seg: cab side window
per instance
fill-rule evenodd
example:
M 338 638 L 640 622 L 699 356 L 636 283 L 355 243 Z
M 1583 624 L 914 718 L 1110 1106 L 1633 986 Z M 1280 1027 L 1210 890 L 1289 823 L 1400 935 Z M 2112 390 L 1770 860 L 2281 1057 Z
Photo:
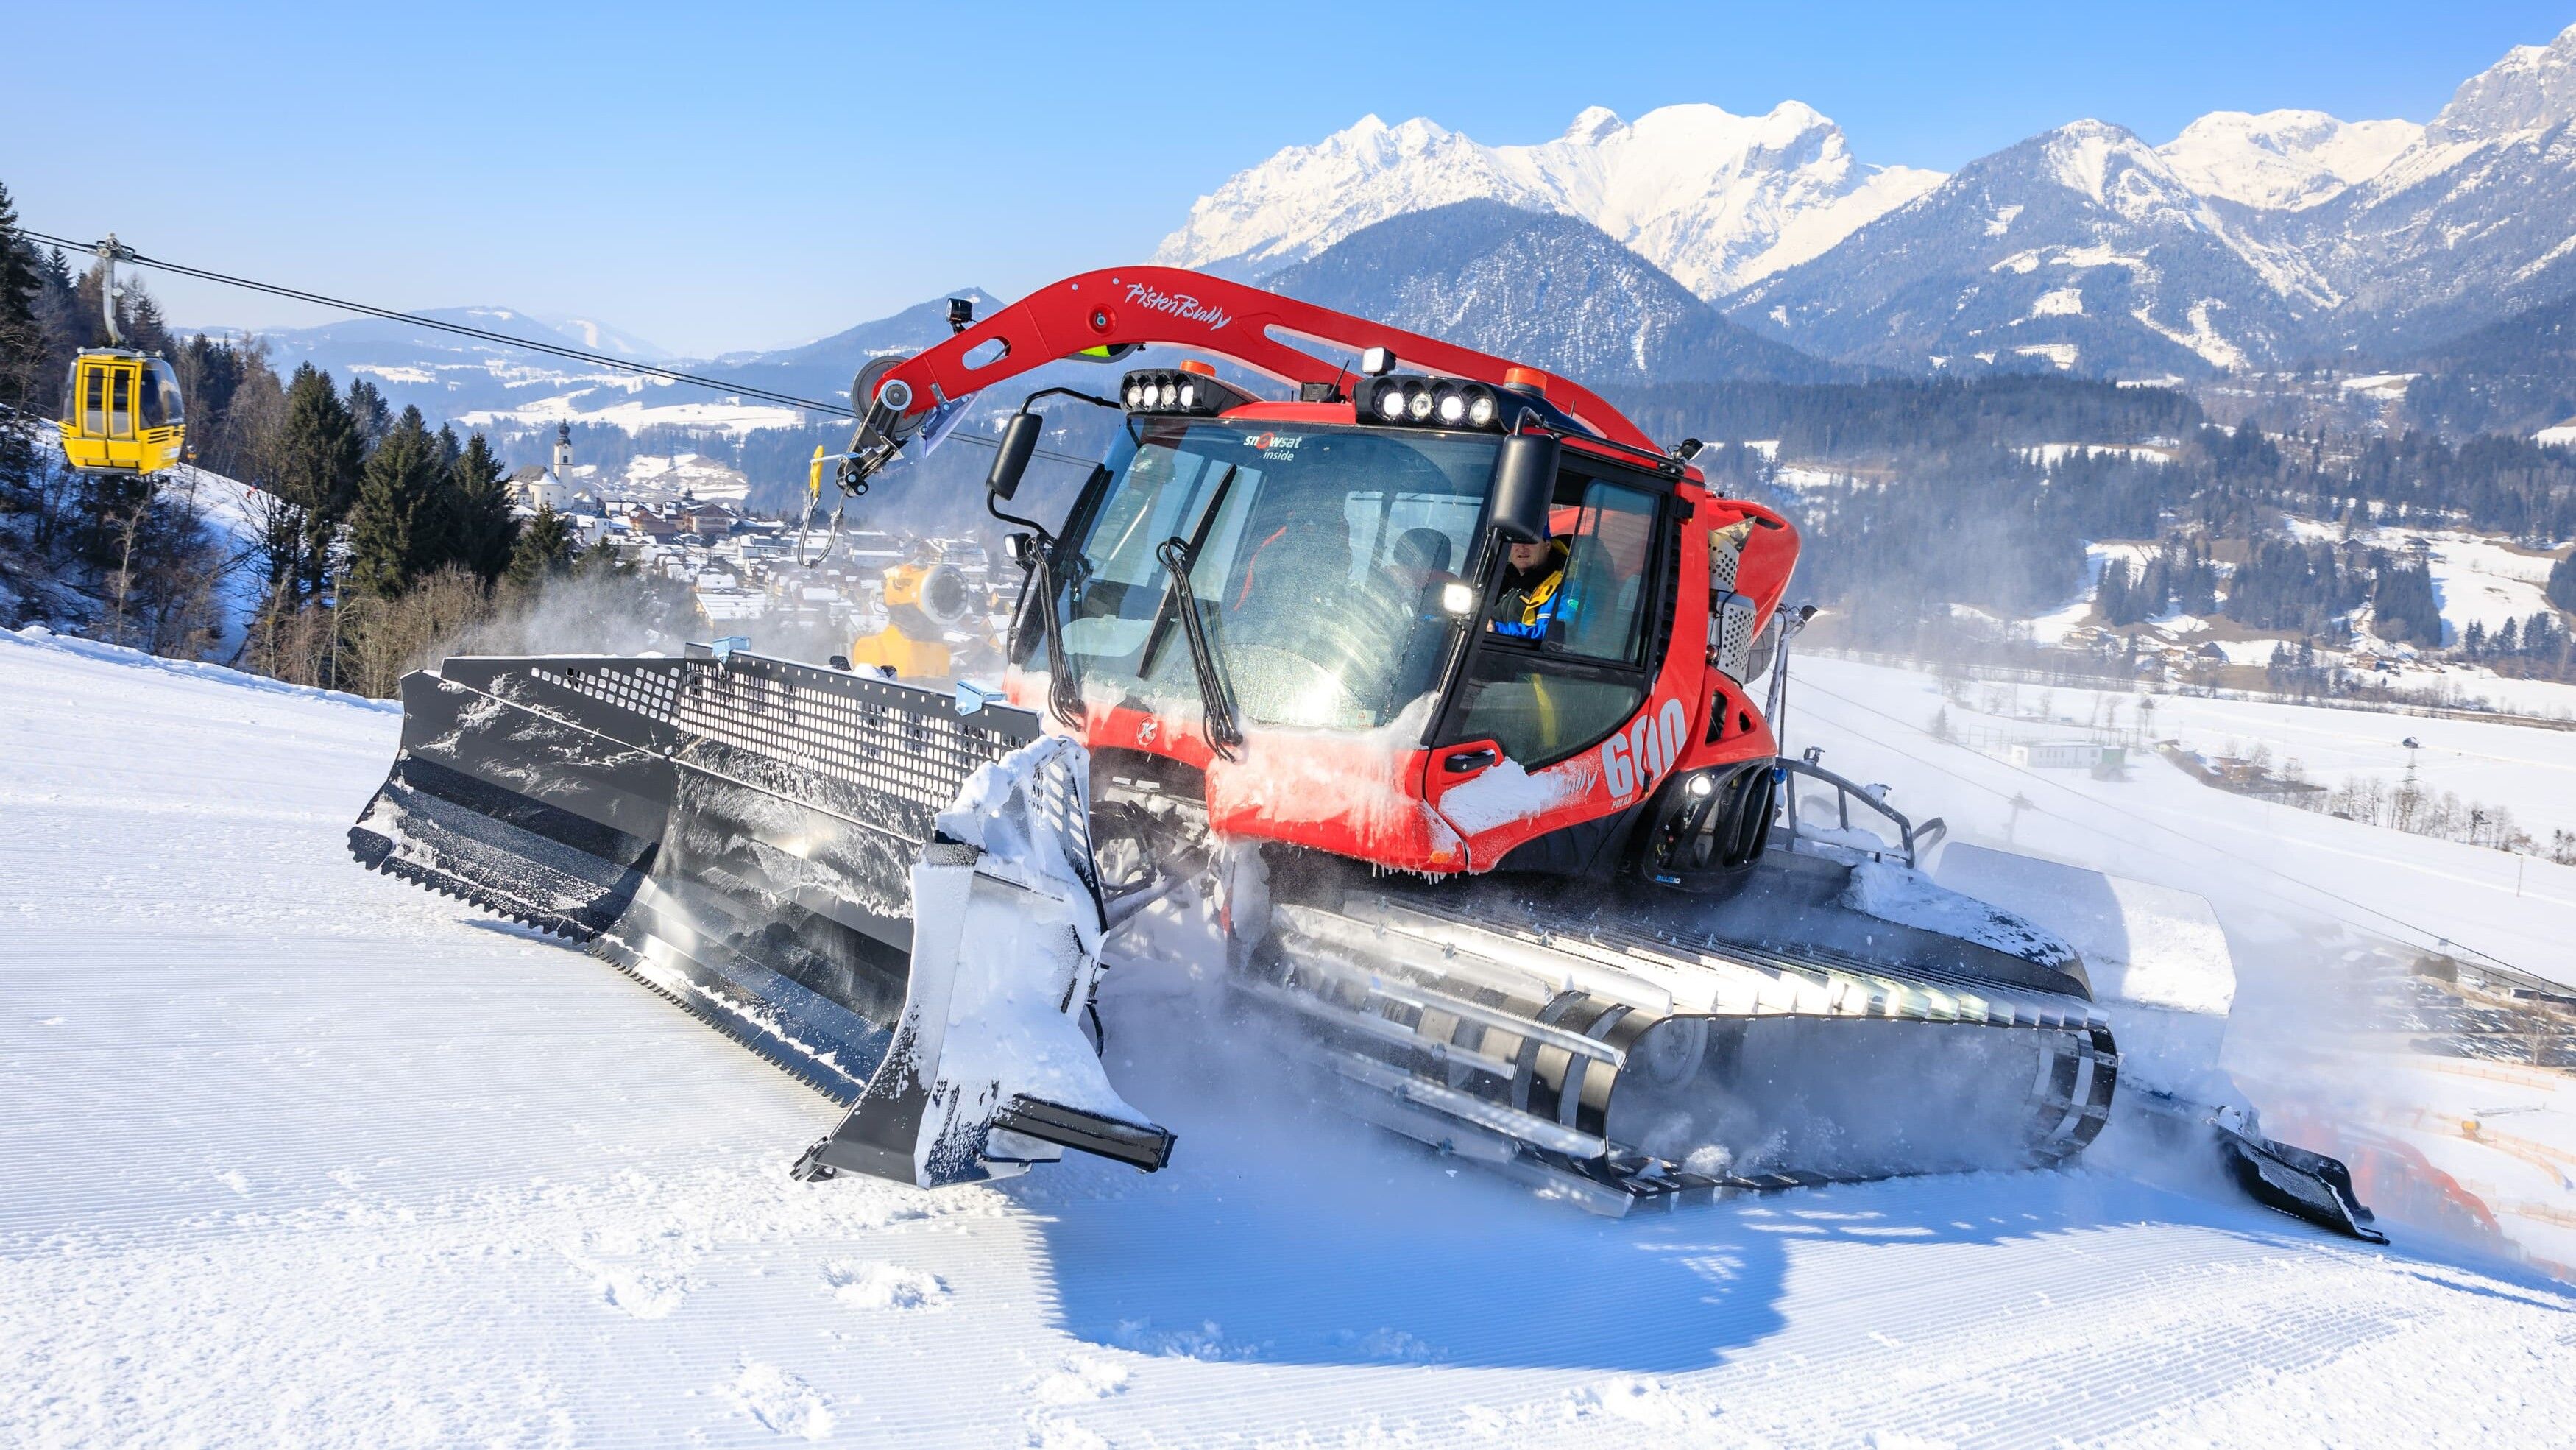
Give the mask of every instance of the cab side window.
M 1574 512 L 1563 597 L 1556 624 L 1542 643 L 1545 649 L 1592 660 L 1642 663 L 1644 600 L 1655 520 L 1655 498 L 1648 493 L 1593 479 L 1587 483 Z
M 1450 735 L 1454 740 L 1495 739 L 1507 757 L 1531 769 L 1564 757 L 1600 739 L 1641 707 L 1646 693 L 1649 634 L 1644 624 L 1653 589 L 1652 569 L 1660 499 L 1647 490 L 1571 473 L 1560 480 L 1551 521 L 1552 541 L 1565 547 L 1553 605 L 1543 630 L 1526 639 L 1491 630 L 1482 636 L 1469 674 L 1464 709 Z

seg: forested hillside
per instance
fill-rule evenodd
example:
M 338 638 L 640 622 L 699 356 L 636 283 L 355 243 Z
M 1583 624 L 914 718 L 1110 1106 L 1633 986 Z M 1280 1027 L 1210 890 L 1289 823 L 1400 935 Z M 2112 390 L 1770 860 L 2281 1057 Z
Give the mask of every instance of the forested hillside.
M 294 682 L 343 684 L 379 693 L 469 630 L 530 603 L 555 582 L 618 572 L 605 558 L 584 564 L 567 521 L 545 510 L 528 520 L 514 514 L 501 455 L 485 436 L 431 423 L 416 406 L 395 411 L 365 378 L 341 384 L 307 364 L 281 379 L 259 342 L 173 336 L 146 288 L 128 276 L 118 306 L 124 346 L 168 357 L 182 378 L 194 464 L 207 473 L 248 486 L 227 518 L 210 518 L 191 468 L 155 477 L 75 473 L 66 466 L 52 426 L 74 355 L 108 343 L 102 300 L 103 272 L 21 237 L 6 187 L 0 187 L 0 628 L 35 622 L 189 658 L 216 657 Z M 675 620 L 687 599 L 620 577 L 639 617 Z M 255 601 L 242 620 L 223 618 L 225 597 Z

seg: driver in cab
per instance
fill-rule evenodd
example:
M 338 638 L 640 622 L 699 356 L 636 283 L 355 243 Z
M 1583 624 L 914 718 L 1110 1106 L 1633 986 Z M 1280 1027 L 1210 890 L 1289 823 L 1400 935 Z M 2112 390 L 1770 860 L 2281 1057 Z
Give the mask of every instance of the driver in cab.
M 1570 551 L 1564 539 L 1552 539 L 1531 543 L 1510 544 L 1500 595 L 1488 628 L 1504 636 L 1535 641 L 1543 640 L 1559 614 L 1565 573 Z

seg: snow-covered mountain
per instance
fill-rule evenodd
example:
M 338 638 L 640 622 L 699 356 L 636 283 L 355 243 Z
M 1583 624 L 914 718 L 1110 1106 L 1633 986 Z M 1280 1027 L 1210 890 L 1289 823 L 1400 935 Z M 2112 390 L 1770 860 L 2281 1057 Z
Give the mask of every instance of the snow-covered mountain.
M 727 355 L 691 371 L 776 392 L 819 400 L 846 401 L 856 372 L 871 359 L 890 354 L 910 354 L 936 345 L 952 335 L 947 320 L 947 299 L 961 296 L 975 303 L 978 317 L 987 316 L 1005 304 L 980 288 L 968 287 L 941 294 L 887 317 L 864 322 L 795 348 Z
M 511 347 L 385 319 L 363 317 L 319 326 L 262 333 L 281 372 L 307 362 L 329 373 L 343 386 L 362 377 L 377 387 L 396 408 L 417 404 L 432 418 L 453 417 L 470 411 L 514 407 L 533 399 L 580 388 L 631 390 L 638 382 L 631 375 L 534 350 Z M 603 325 L 568 317 L 560 327 L 508 307 L 480 306 L 424 310 L 423 317 L 541 343 L 648 361 L 659 361 L 658 350 Z
M 1264 285 L 1288 295 L 1555 371 L 1591 386 L 1746 378 L 1822 380 L 1834 369 L 1728 322 L 1674 279 L 1593 225 L 1576 217 L 1479 199 L 1401 215 L 1359 230 L 1314 257 L 1270 275 Z
M 1389 221 L 1475 201 L 1487 209 L 1384 232 L 1292 284 L 1335 304 L 1610 383 L 1638 376 L 1805 376 L 1818 358 L 1916 371 L 2023 367 L 2137 378 L 2190 377 L 2343 353 L 2399 360 L 2576 289 L 2576 26 L 2546 46 L 2521 46 L 2464 83 L 2434 121 L 2346 121 L 2316 111 L 2212 112 L 2160 146 L 2098 119 L 2074 122 L 1972 162 L 1954 176 L 1857 162 L 1834 123 L 1796 101 L 1747 117 L 1704 104 L 1661 107 L 1630 122 L 1596 106 L 1553 141 L 1490 147 L 1422 118 L 1391 127 L 1372 115 L 1318 143 L 1284 149 L 1198 200 L 1156 259 L 1275 283 Z M 367 320 L 273 337 L 283 362 L 311 360 L 441 415 L 517 412 L 567 396 L 578 414 L 627 404 L 639 422 L 680 421 L 630 377 Z M 868 354 L 930 345 L 946 334 L 936 302 L 792 350 L 716 358 L 706 371 L 806 396 L 837 399 Z M 454 315 L 488 328 L 644 360 L 660 350 L 595 322 L 469 308 Z M 1812 357 L 1766 351 L 1679 300 L 1695 294 L 1735 321 Z M 735 426 L 772 426 L 794 415 L 779 409 Z
M 2412 350 L 2576 291 L 2576 27 L 2548 46 L 2522 46 L 2464 84 L 2433 122 L 2343 121 L 2316 111 L 2212 112 L 2158 148 L 2103 122 L 2078 122 L 1972 163 L 1931 193 L 1855 232 L 1823 255 L 1720 301 L 1739 320 L 1765 320 L 1790 342 L 1825 356 L 1919 368 L 2036 357 L 2086 373 L 2193 372 L 2283 364 L 2349 349 L 2382 357 Z
M 2296 210 L 2320 204 L 2382 171 L 2399 155 L 2422 140 L 2425 127 L 2405 120 L 2345 121 L 2314 110 L 2278 110 L 2257 114 L 2235 111 L 2212 112 L 2190 123 L 2175 140 L 2155 149 L 2174 174 L 2199 195 L 2260 210 Z
M 1791 100 L 1760 116 L 1739 116 L 1705 103 L 1663 107 L 1627 123 L 1606 108 L 1587 108 L 1559 138 L 1537 145 L 1487 146 L 1420 117 L 1392 127 L 1372 115 L 1312 146 L 1292 146 L 1232 178 L 1193 206 L 1187 223 L 1163 242 L 1156 261 L 1255 276 L 1315 255 L 1356 231 L 1403 213 L 1479 199 L 1581 217 L 1705 297 L 1717 297 L 1824 251 L 1858 227 L 1940 183 L 1939 173 L 1858 163 L 1833 121 Z
M 395 406 L 417 405 L 434 421 L 456 421 L 472 427 L 502 422 L 598 421 L 636 429 L 660 424 L 737 429 L 790 426 L 799 420 L 795 409 L 728 402 L 723 395 L 507 344 L 477 340 L 386 319 L 363 319 L 261 334 L 281 371 L 309 361 L 344 385 L 365 378 Z M 500 307 L 433 308 L 422 316 L 554 346 L 578 348 L 611 357 L 670 366 L 720 380 L 835 403 L 845 400 L 855 370 L 875 354 L 919 351 L 947 337 L 946 296 L 968 296 L 986 313 L 1000 304 L 981 289 L 967 288 L 791 349 L 730 354 L 705 362 L 682 359 L 613 326 L 578 317 L 547 317 Z
M 1905 368 L 2045 367 L 2130 376 L 2195 376 L 2269 357 L 2325 297 L 2300 260 L 2255 240 L 2182 179 L 2157 150 L 2122 128 L 2087 119 L 1973 162 L 1927 195 L 1863 228 L 1829 253 L 1745 289 L 1725 305 L 1740 320 L 1760 320 L 1793 344 L 1820 355 Z
M 1287 148 L 1203 196 L 1157 254 L 1161 261 L 1262 278 L 1390 218 L 1476 199 L 1581 218 L 1739 320 L 1820 356 L 1906 368 L 2052 366 L 2093 374 L 2189 376 L 2287 363 L 2347 349 L 2390 356 L 2576 291 L 2576 27 L 2547 46 L 2522 46 L 2465 83 L 2429 126 L 2402 119 L 2347 121 L 2315 110 L 2213 111 L 2159 147 L 2102 120 L 2077 121 L 1975 161 L 1954 175 L 1859 164 L 1833 122 L 1795 101 L 1751 117 L 1700 104 L 1663 107 L 1630 122 L 1594 107 L 1557 139 L 1531 146 L 1487 146 L 1423 118 L 1391 127 L 1373 116 L 1314 145 Z M 1606 333 L 1575 351 L 1604 356 L 1624 341 Z M 1454 270 L 1455 259 L 1421 258 L 1411 271 Z
M 579 345 L 595 353 L 649 363 L 664 363 L 678 356 L 666 349 L 608 324 L 570 314 L 547 312 L 529 314 L 537 321 L 558 332 L 579 340 Z
M 2576 26 L 2547 46 L 2519 46 L 2490 69 L 2465 81 L 2419 139 L 2380 170 L 2327 203 L 2287 219 L 2277 236 L 2309 258 L 2344 300 L 2322 329 L 2320 343 L 2370 351 L 2426 344 L 2576 291 L 2576 126 Z

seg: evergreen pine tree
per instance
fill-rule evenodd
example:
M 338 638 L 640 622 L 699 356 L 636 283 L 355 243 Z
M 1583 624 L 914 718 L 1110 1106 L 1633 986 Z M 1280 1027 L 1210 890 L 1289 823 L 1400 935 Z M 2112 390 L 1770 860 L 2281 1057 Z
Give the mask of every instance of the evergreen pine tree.
M 2130 610 L 2131 577 L 2128 562 L 2115 558 L 2106 562 L 2101 574 L 2096 595 L 2096 610 L 2106 623 L 2117 626 L 2134 622 Z
M 449 469 L 449 488 L 452 558 L 490 585 L 510 569 L 520 529 L 504 479 L 505 467 L 479 431 L 470 437 Z
M 35 306 L 42 287 L 38 261 L 30 245 L 18 235 L 14 205 L 4 185 L 0 185 L 0 412 L 36 413 L 45 357 L 45 335 Z M 8 507 L 16 493 L 30 486 L 40 457 L 36 438 L 26 430 L 0 427 L 0 508 Z
M 2576 612 L 2576 551 L 2555 563 L 2547 576 L 2546 597 L 2552 605 L 2562 610 Z
M 288 610 L 320 594 L 328 567 L 329 544 L 354 501 L 364 457 L 362 442 L 328 374 L 302 363 L 289 382 L 271 489 L 285 504 L 264 543 L 270 558 L 272 582 L 288 589 L 284 605 Z
M 2143 620 L 2158 617 L 2166 612 L 2168 601 L 2172 593 L 2172 566 L 2168 555 L 2160 552 L 2149 560 L 2142 573 L 2132 599 L 2132 605 L 2136 618 Z
M 216 343 L 200 332 L 178 348 L 172 361 L 180 377 L 189 416 L 191 445 L 203 454 L 206 442 L 222 432 L 233 395 L 239 390 L 247 368 L 242 351 L 227 343 Z
M 85 325 L 77 315 L 79 305 L 78 286 L 65 253 L 58 247 L 49 249 L 37 265 L 38 289 L 34 308 L 44 335 L 44 356 L 38 367 L 33 408 L 41 415 L 51 415 L 60 401 L 60 391 L 70 370 L 71 361 L 85 335 Z
M 2442 643 L 2443 626 L 2428 570 L 2419 565 L 2383 564 L 2371 597 L 2376 630 L 2383 638 L 2437 647 Z
M 170 334 L 156 302 L 137 282 L 125 282 L 124 286 L 129 296 L 120 309 L 126 347 L 167 357 L 177 352 L 177 344 Z
M 2524 627 L 2522 647 L 2524 653 L 2537 659 L 2554 660 L 2563 646 L 2565 635 L 2554 613 L 2547 611 L 2539 611 L 2530 616 Z
M 385 598 L 394 598 L 448 559 L 450 542 L 442 496 L 447 482 L 440 449 L 417 407 L 407 407 L 365 464 L 351 520 L 349 587 Z
M 362 377 L 354 380 L 348 389 L 346 402 L 347 410 L 365 449 L 371 452 L 381 445 L 394 422 L 388 405 L 381 393 L 371 382 Z
M 536 515 L 519 530 L 508 571 L 511 581 L 523 585 L 534 585 L 548 578 L 559 577 L 569 572 L 576 552 L 576 542 L 569 521 L 547 505 L 541 505 Z

